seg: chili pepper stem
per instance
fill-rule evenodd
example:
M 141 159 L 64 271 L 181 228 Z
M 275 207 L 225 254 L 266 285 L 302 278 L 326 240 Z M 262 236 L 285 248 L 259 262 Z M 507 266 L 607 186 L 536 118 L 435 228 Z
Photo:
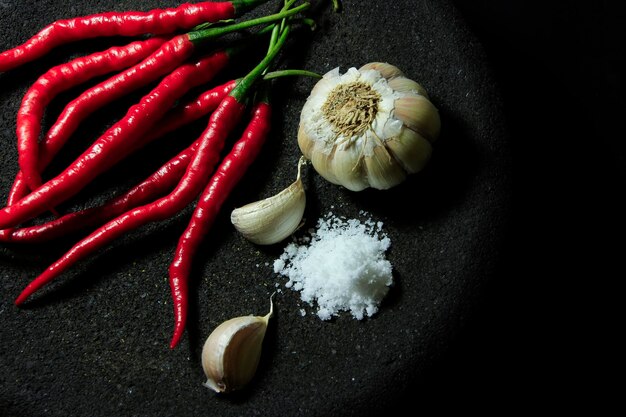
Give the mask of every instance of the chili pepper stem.
M 309 8 L 311 4 L 307 2 L 295 8 L 282 11 L 278 13 L 261 17 L 222 27 L 216 27 L 190 32 L 188 35 L 191 42 L 198 44 L 226 34 L 239 31 L 256 26 L 275 22 L 292 16 Z
M 274 79 L 290 76 L 302 76 L 314 78 L 318 79 L 323 77 L 319 74 L 311 71 L 303 70 L 297 70 L 293 69 L 291 70 L 279 70 L 270 72 L 264 75 L 263 78 L 264 81 L 268 81 Z
M 242 79 L 232 91 L 230 95 L 238 101 L 241 102 L 255 83 L 262 77 L 265 70 L 272 62 L 285 43 L 290 31 L 290 26 L 286 26 L 272 49 L 261 62 Z

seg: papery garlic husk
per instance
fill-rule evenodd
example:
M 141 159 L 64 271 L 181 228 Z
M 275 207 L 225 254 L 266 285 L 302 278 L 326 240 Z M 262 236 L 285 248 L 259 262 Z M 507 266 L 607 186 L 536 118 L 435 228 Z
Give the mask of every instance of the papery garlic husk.
M 273 196 L 234 209 L 231 214 L 231 221 L 235 228 L 247 239 L 254 243 L 261 245 L 268 245 L 278 243 L 292 234 L 301 225 L 306 205 L 306 195 L 301 177 L 301 167 L 304 163 L 305 159 L 301 156 L 298 166 L 297 178 L 290 186 Z
M 270 297 L 270 312 L 264 316 L 244 316 L 231 319 L 220 324 L 208 337 L 203 347 L 202 354 L 202 366 L 207 379 L 204 385 L 218 393 L 226 393 L 241 389 L 247 385 L 255 375 L 261 356 L 262 346 L 269 320 L 273 314 L 273 304 Z
M 387 63 L 371 62 L 358 69 L 351 68 L 341 75 L 338 68 L 329 72 L 315 85 L 302 109 L 298 134 L 298 144 L 304 156 L 311 161 L 314 168 L 325 179 L 354 191 L 360 191 L 366 188 L 388 189 L 404 181 L 407 175 L 418 172 L 425 167 L 432 153 L 432 145 L 439 136 L 441 124 L 438 110 L 430 100 L 426 91 L 420 84 L 406 77 L 400 69 Z

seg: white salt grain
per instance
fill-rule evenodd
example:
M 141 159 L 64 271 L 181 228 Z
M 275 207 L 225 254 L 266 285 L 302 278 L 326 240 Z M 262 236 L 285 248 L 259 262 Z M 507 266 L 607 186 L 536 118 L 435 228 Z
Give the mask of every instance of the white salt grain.
M 343 311 L 350 311 L 353 317 L 359 320 L 377 313 L 379 305 L 392 283 L 392 265 L 384 256 L 390 245 L 390 240 L 382 230 L 383 222 L 375 222 L 368 218 L 364 222 L 354 219 L 345 220 L 331 213 L 318 221 L 316 230 L 310 232 L 310 236 L 288 245 L 281 256 L 274 263 L 274 271 L 289 278 L 285 286 L 301 293 L 301 299 L 311 305 L 317 303 L 318 309 L 317 314 L 320 319 L 327 320 Z

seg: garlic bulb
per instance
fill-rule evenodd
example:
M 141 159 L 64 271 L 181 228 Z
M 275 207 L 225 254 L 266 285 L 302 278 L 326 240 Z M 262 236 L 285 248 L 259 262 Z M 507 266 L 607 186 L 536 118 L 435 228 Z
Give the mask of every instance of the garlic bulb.
M 395 66 L 385 63 L 374 62 L 364 65 L 359 69 L 351 68 L 343 76 L 337 68 L 329 72 L 315 85 L 302 109 L 298 137 L 298 144 L 305 157 L 310 159 L 315 170 L 326 179 L 354 191 L 360 191 L 366 188 L 387 189 L 401 183 L 408 174 L 420 171 L 430 159 L 433 143 L 439 135 L 440 121 L 438 110 L 431 102 L 425 89 L 416 82 L 408 78 Z
M 218 393 L 226 393 L 243 388 L 254 376 L 260 359 L 262 344 L 269 320 L 273 314 L 273 303 L 270 297 L 270 312 L 264 316 L 243 316 L 228 320 L 219 325 L 208 337 L 203 347 L 202 354 L 202 366 L 207 379 L 204 385 Z
M 301 177 L 301 167 L 305 159 L 301 157 L 298 164 L 297 178 L 290 186 L 273 196 L 243 206 L 232 211 L 231 216 L 231 221 L 235 228 L 246 238 L 256 244 L 267 245 L 279 242 L 291 235 L 301 225 L 306 203 L 306 197 Z

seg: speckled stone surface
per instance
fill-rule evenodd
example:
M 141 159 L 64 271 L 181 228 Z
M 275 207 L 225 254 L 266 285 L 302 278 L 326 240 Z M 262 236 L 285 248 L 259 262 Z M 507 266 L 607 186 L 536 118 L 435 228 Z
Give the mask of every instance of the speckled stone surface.
M 0 353 L 0 414 L 10 416 L 356 416 L 381 415 L 410 399 L 434 404 L 441 399 L 421 398 L 415 387 L 427 386 L 434 365 L 448 349 L 478 301 L 483 287 L 495 272 L 510 212 L 510 157 L 500 95 L 481 46 L 451 2 L 430 0 L 387 2 L 373 1 L 346 2 L 342 13 L 333 14 L 327 2 L 313 2 L 318 28 L 314 33 L 296 32 L 280 65 L 323 73 L 338 66 L 343 70 L 372 61 L 389 61 L 423 85 L 440 111 L 443 128 L 429 167 L 392 190 L 352 193 L 324 181 L 310 169 L 305 173 L 308 201 L 306 216 L 308 227 L 327 212 L 358 219 L 362 210 L 382 223 L 393 244 L 387 255 L 393 266 L 395 283 L 376 316 L 359 322 L 346 314 L 324 323 L 272 271 L 271 265 L 285 246 L 255 247 L 234 232 L 227 218 L 232 208 L 279 191 L 293 180 L 299 153 L 295 139 L 300 109 L 315 81 L 306 79 L 286 80 L 276 83 L 274 129 L 263 153 L 228 201 L 197 256 L 190 286 L 191 301 L 188 328 L 181 344 L 174 351 L 168 348 L 173 322 L 167 271 L 173 250 L 191 212 L 191 207 L 169 221 L 150 225 L 128 235 L 66 273 L 18 309 L 11 302 L 31 279 L 66 251 L 79 236 L 34 246 L 0 244 Z M 266 313 L 269 295 L 278 288 L 274 315 L 268 332 L 258 373 L 248 389 L 230 396 L 217 396 L 202 386 L 201 347 L 209 332 L 222 321 L 235 316 Z M 44 69 L 76 55 L 123 43 L 121 39 L 82 42 L 61 48 L 41 60 L 0 76 L 0 195 L 6 196 L 16 172 L 15 115 L 25 90 Z M 1 50 L 13 47 L 55 19 L 110 10 L 150 9 L 177 5 L 175 1 L 75 1 L 68 3 L 49 0 L 24 2 L 6 1 L 0 4 Z M 60 209 L 71 210 L 102 201 L 140 180 L 200 131 L 196 124 L 144 150 L 97 181 Z M 140 96 L 136 94 L 90 117 L 47 174 L 57 171 Z M 51 104 L 44 123 L 47 127 L 79 88 L 63 94 Z M 241 61 L 225 77 L 242 75 L 251 62 Z

